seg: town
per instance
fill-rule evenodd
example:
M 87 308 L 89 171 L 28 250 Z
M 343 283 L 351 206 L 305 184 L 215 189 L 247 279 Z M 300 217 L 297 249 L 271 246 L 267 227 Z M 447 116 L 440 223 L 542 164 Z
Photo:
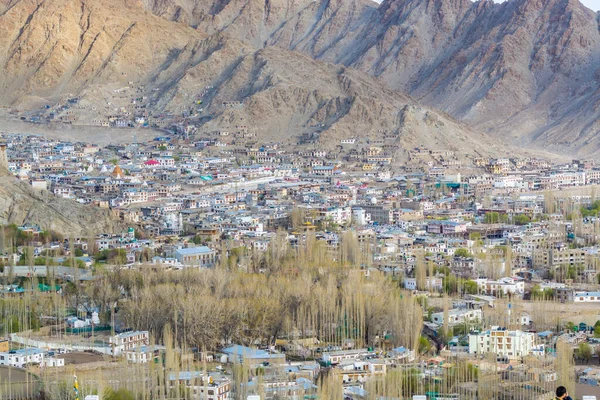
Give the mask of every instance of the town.
M 87 399 L 97 399 L 99 377 L 94 377 L 95 368 L 100 368 L 115 397 L 121 389 L 149 399 L 147 384 L 159 384 L 175 398 L 206 399 L 411 398 L 416 399 L 548 399 L 557 385 L 572 382 L 569 392 L 588 400 L 600 394 L 600 273 L 600 194 L 596 193 L 600 170 L 591 160 L 556 161 L 539 158 L 470 158 L 457 153 L 420 147 L 409 150 L 407 160 L 397 160 L 394 139 L 382 133 L 376 138 L 345 138 L 330 151 L 318 146 L 318 135 L 303 135 L 294 148 L 276 142 L 261 143 L 247 126 L 236 126 L 226 131 L 169 133 L 146 142 L 104 146 L 55 140 L 38 135 L 4 134 L 0 146 L 0 165 L 31 189 L 110 211 L 123 228 L 121 232 L 95 232 L 74 236 L 33 224 L 9 225 L 0 230 L 4 342 L 0 342 L 0 363 L 27 377 L 29 373 L 42 377 L 47 390 L 59 391 L 66 372 L 78 377 L 69 379 Z M 21 391 L 0 375 L 3 393 Z M 128 376 L 125 371 L 139 370 L 138 376 Z M 42 299 L 55 306 L 42 309 Z

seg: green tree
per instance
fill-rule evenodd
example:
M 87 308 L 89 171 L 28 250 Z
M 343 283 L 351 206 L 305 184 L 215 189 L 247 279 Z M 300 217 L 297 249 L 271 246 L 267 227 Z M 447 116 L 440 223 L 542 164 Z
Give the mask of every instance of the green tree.
M 430 352 L 432 348 L 432 346 L 430 342 L 425 336 L 421 336 L 419 339 L 418 349 L 420 354 L 426 354 Z
M 472 280 L 468 280 L 464 282 L 464 287 L 465 293 L 470 294 L 477 294 L 478 292 L 478 286 L 476 282 Z
M 588 343 L 584 342 L 579 344 L 576 353 L 577 357 L 581 359 L 586 362 L 589 362 L 592 357 L 593 352 L 591 347 Z
M 122 388 L 117 390 L 111 389 L 106 390 L 103 396 L 101 397 L 105 400 L 134 400 L 135 398 L 133 394 L 129 391 L 125 389 Z
M 501 214 L 498 212 L 492 211 L 494 212 L 487 212 L 484 217 L 484 223 L 489 224 L 500 223 L 504 223 L 508 221 L 508 216 L 505 214 Z
M 472 254 L 465 248 L 458 248 L 454 253 L 455 257 L 471 258 L 472 256 Z
M 599 338 L 600 338 L 600 320 L 597 320 L 594 326 L 594 337 Z
M 524 214 L 518 214 L 513 217 L 513 220 L 514 224 L 519 225 L 525 225 L 531 222 L 531 218 L 528 216 Z
M 532 300 L 542 299 L 543 295 L 543 293 L 540 286 L 537 284 L 531 288 L 531 293 L 530 291 L 531 296 L 530 296 Z

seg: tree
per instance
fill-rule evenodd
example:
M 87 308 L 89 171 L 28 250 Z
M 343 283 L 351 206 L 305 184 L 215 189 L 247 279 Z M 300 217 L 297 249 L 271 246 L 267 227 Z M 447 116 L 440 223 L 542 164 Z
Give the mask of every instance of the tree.
M 478 292 L 478 286 L 476 282 L 472 280 L 466 280 L 463 285 L 465 293 L 470 294 L 477 294 Z
M 574 323 L 572 321 L 568 321 L 565 326 L 565 328 L 567 331 L 574 332 L 576 327 Z
M 513 219 L 514 224 L 519 225 L 525 225 L 531 222 L 531 218 L 528 216 L 524 214 L 518 214 L 514 216 Z
M 540 285 L 536 284 L 531 288 L 530 295 L 531 300 L 542 299 L 543 293 L 541 289 Z
M 106 390 L 102 398 L 106 400 L 134 400 L 134 395 L 129 391 L 125 389 L 122 388 L 117 390 L 111 389 Z
M 472 255 L 467 249 L 463 248 L 458 248 L 454 253 L 455 256 L 458 257 L 467 258 L 471 258 L 472 256 Z
M 594 326 L 594 337 L 599 338 L 600 338 L 600 320 L 597 320 Z
M 425 355 L 423 354 L 427 354 L 431 351 L 432 347 L 432 346 L 429 340 L 424 336 L 420 336 L 419 340 L 418 349 L 419 353 Z
M 592 354 L 593 352 L 591 347 L 588 343 L 584 342 L 580 343 L 577 349 L 576 354 L 578 358 L 586 362 L 587 363 L 592 358 Z
M 501 223 L 507 222 L 508 218 L 509 217 L 505 214 L 501 214 L 497 212 L 493 211 L 491 212 L 487 212 L 484 217 L 484 223 L 488 224 Z

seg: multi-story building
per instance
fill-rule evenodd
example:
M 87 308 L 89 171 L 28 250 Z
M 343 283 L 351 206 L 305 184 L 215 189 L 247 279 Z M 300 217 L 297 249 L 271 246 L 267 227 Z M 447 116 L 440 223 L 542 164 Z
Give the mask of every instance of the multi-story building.
M 472 322 L 481 321 L 483 316 L 481 309 L 453 309 L 448 311 L 448 322 L 450 326 L 467 322 Z M 431 314 L 431 321 L 438 324 L 444 324 L 444 314 L 445 313 L 441 312 Z
M 441 291 L 443 287 L 443 280 L 440 278 L 431 277 L 427 277 L 425 281 L 425 288 L 436 291 Z M 405 289 L 412 290 L 417 290 L 417 282 L 416 278 L 405 278 L 404 285 Z
M 491 295 L 498 296 L 505 296 L 509 294 L 515 294 L 520 295 L 524 294 L 524 281 L 508 277 L 497 280 L 490 280 L 483 278 L 477 279 L 475 280 L 479 287 L 481 292 Z
M 495 327 L 490 330 L 481 333 L 469 334 L 469 354 L 476 354 L 480 355 L 488 353 L 495 353 L 497 356 L 511 359 L 519 357 L 523 357 L 532 354 L 543 354 L 543 345 L 536 346 L 534 333 L 517 330 L 515 331 L 509 331 L 504 328 Z
M 126 332 L 115 335 L 109 338 L 109 343 L 111 346 L 113 351 L 113 355 L 119 355 L 126 351 L 132 350 L 149 344 L 149 331 L 134 331 L 132 332 Z
M 216 252 L 208 247 L 206 246 L 197 246 L 199 247 L 194 247 L 179 249 L 175 251 L 175 257 L 181 264 L 189 266 L 198 266 L 209 267 L 214 265 L 216 256 Z
M 171 373 L 168 378 L 172 388 L 178 387 L 188 389 L 193 399 L 212 400 L 226 400 L 230 399 L 231 386 L 231 380 L 228 378 L 219 374 L 205 374 L 201 371 L 182 371 L 177 374 Z

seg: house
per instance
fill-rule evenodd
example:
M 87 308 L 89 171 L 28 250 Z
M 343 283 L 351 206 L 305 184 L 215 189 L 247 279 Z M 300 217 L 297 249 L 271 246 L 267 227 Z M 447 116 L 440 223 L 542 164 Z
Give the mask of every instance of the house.
M 486 293 L 490 295 L 497 296 L 505 296 L 509 294 L 514 294 L 523 295 L 525 290 L 524 285 L 524 281 L 517 279 L 509 277 L 505 277 L 495 281 L 490 280 L 483 278 L 475 280 L 482 293 Z
M 482 310 L 480 309 L 453 309 L 448 311 L 448 323 L 450 326 L 459 324 L 467 322 L 472 322 L 481 321 L 483 317 Z M 444 323 L 444 314 L 445 313 L 441 312 L 431 314 L 431 321 L 441 325 Z
M 62 358 L 50 357 L 46 357 L 41 363 L 42 366 L 47 367 L 64 367 L 66 361 Z
M 109 338 L 109 343 L 113 350 L 113 355 L 120 355 L 124 352 L 143 346 L 147 346 L 149 343 L 149 331 L 134 331 L 132 332 L 126 332 L 115 335 Z
M 427 277 L 425 283 L 425 288 L 436 291 L 441 291 L 443 288 L 443 280 L 440 278 L 431 277 Z M 410 290 L 417 290 L 417 282 L 416 278 L 405 278 L 404 285 L 405 289 Z
M 541 350 L 543 354 L 543 345 L 535 346 L 535 334 L 531 332 L 524 332 L 519 330 L 511 331 L 506 330 L 506 328 L 495 327 L 487 331 L 480 333 L 474 333 L 469 335 L 469 354 L 475 354 L 482 355 L 488 353 L 495 353 L 497 356 L 512 359 L 538 353 Z
M 161 352 L 164 352 L 165 347 L 156 345 L 154 346 L 139 346 L 124 352 L 126 360 L 129 362 L 137 364 L 143 363 L 147 363 L 152 360 L 158 360 Z
M 578 303 L 579 302 L 600 302 L 600 292 L 575 292 L 573 295 L 573 301 Z
M 26 348 L 22 349 L 6 352 L 0 353 L 0 365 L 10 366 L 12 367 L 23 368 L 27 365 L 32 364 L 42 364 L 44 361 L 44 351 L 38 348 Z
M 270 352 L 264 351 L 266 350 L 255 349 L 239 345 L 232 345 L 220 351 L 227 356 L 227 361 L 231 363 L 238 363 L 254 365 L 265 363 L 274 364 L 282 364 L 286 362 L 285 354 Z
M 402 346 L 401 347 L 395 348 L 388 352 L 387 357 L 398 361 L 407 362 L 413 362 L 415 358 L 415 352 Z
M 210 267 L 214 265 L 216 257 L 216 252 L 208 247 L 206 246 L 201 246 L 197 247 L 191 247 L 187 248 L 177 249 L 175 253 L 175 257 L 177 261 L 184 265 L 189 266 L 195 266 Z
M 201 371 L 182 371 L 178 373 L 170 373 L 168 377 L 169 383 L 172 388 L 179 386 L 180 388 L 188 390 L 192 399 L 213 400 L 227 400 L 231 398 L 230 395 L 232 387 L 231 380 L 227 377 L 217 373 L 213 373 L 205 374 Z
M 357 349 L 353 350 L 347 350 L 328 352 L 323 353 L 321 358 L 323 362 L 327 365 L 337 365 L 343 361 L 350 360 L 355 360 L 360 358 L 363 356 L 370 354 L 370 352 L 366 349 Z

